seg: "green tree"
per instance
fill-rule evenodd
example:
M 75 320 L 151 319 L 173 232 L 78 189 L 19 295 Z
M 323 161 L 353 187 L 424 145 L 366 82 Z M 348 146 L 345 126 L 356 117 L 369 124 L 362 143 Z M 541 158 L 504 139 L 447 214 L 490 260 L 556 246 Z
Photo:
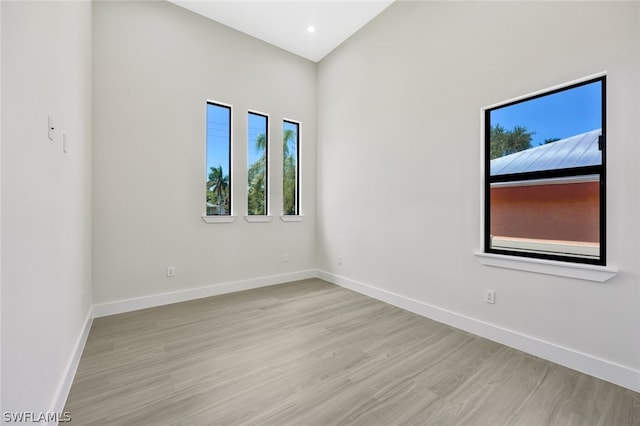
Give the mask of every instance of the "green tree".
M 255 147 L 257 151 L 262 151 L 263 153 L 254 163 L 249 166 L 248 173 L 248 210 L 249 214 L 267 214 L 266 207 L 266 150 L 267 140 L 264 134 L 260 133 L 256 138 Z M 297 135 L 295 131 L 291 129 L 285 129 L 283 135 L 283 210 L 285 215 L 292 215 L 296 214 L 297 155 L 297 147 L 295 146 L 297 139 Z
M 516 126 L 511 130 L 507 130 L 499 124 L 492 126 L 490 130 L 490 160 L 531 148 L 531 139 L 535 132 L 531 132 L 522 126 Z
M 267 215 L 266 206 L 266 148 L 267 140 L 265 134 L 261 133 L 256 136 L 255 147 L 258 152 L 262 150 L 262 155 L 248 168 L 248 214 L 253 215 Z
M 283 134 L 283 209 L 285 215 L 294 215 L 297 213 L 296 208 L 296 195 L 297 173 L 297 148 L 295 144 L 297 140 L 297 135 L 295 131 L 291 129 L 286 129 Z
M 229 176 L 223 173 L 222 165 L 217 167 L 210 167 L 210 172 L 208 176 L 207 189 L 207 201 L 210 203 L 217 204 L 218 208 L 216 214 L 222 215 L 227 214 L 226 212 L 230 211 Z
M 553 138 L 548 138 L 544 140 L 544 144 L 547 144 L 555 142 L 562 139 L 558 138 L 555 138 L 555 137 Z

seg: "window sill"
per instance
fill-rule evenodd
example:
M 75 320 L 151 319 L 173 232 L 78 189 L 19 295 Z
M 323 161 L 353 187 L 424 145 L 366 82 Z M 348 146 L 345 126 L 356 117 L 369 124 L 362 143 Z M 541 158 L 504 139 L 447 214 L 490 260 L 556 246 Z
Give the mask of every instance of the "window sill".
M 486 253 L 474 253 L 476 260 L 483 265 L 531 272 L 550 275 L 580 279 L 598 282 L 604 282 L 615 276 L 619 270 L 614 268 L 602 266 L 582 264 L 578 264 L 540 259 L 526 258 Z
M 245 220 L 250 223 L 264 223 L 271 222 L 273 218 L 272 216 L 268 215 L 245 215 Z
M 218 223 L 230 223 L 234 222 L 237 217 L 238 216 L 222 215 L 204 215 L 204 213 L 201 217 L 204 222 L 209 224 Z
M 304 216 L 300 215 L 281 215 L 280 217 L 283 222 L 301 222 L 304 220 Z

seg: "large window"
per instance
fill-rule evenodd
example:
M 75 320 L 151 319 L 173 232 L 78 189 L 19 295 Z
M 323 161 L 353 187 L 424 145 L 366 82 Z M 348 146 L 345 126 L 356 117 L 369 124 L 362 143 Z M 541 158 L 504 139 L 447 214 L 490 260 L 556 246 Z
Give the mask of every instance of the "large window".
M 259 113 L 249 112 L 248 115 L 248 179 L 248 215 L 268 215 L 268 116 Z
M 283 123 L 283 215 L 300 215 L 300 198 L 299 194 L 300 178 L 300 123 L 284 120 Z
M 231 106 L 216 103 L 211 101 L 207 101 L 207 120 L 206 181 L 206 216 L 231 215 L 231 184 Z
M 602 265 L 606 265 L 605 212 L 605 158 L 606 136 L 605 77 L 599 77 L 485 109 L 485 217 L 484 242 L 485 252 Z

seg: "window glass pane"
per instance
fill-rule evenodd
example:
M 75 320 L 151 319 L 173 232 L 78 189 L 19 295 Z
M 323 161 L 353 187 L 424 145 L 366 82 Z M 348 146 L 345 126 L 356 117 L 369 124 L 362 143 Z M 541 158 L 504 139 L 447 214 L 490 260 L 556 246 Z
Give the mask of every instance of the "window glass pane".
M 231 107 L 207 102 L 207 138 L 206 171 L 207 180 L 206 207 L 207 215 L 231 215 Z
M 599 176 L 586 176 L 574 179 L 542 180 L 536 183 L 524 181 L 504 184 L 496 183 L 491 185 L 491 247 L 495 249 L 515 250 L 550 254 L 573 255 L 578 257 L 599 258 L 600 228 L 599 207 L 600 209 Z
M 602 126 L 602 81 L 596 81 L 591 83 L 526 100 L 490 110 L 490 155 L 492 176 L 507 174 L 599 165 L 603 164 L 598 144 Z
M 283 124 L 283 211 L 284 215 L 299 215 L 299 123 L 284 121 Z
M 248 215 L 267 215 L 267 162 L 268 140 L 268 116 L 249 112 L 248 117 Z
M 604 87 L 605 77 L 486 110 L 485 114 L 486 164 L 486 204 L 485 243 L 488 250 L 509 254 L 558 259 L 565 258 L 587 263 L 604 263 L 604 194 Z

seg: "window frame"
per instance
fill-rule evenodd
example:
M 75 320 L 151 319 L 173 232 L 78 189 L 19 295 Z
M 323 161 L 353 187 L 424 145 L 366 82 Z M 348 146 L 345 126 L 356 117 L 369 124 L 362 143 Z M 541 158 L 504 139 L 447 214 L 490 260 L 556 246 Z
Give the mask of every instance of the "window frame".
M 208 180 L 209 166 L 207 161 L 209 149 L 208 132 L 208 109 L 209 105 L 227 109 L 229 118 L 228 129 L 229 138 L 228 139 L 228 165 L 229 169 L 228 176 L 229 180 L 228 182 L 229 210 L 228 214 L 220 215 L 209 215 L 207 211 L 207 202 L 205 196 L 205 211 L 201 216 L 204 222 L 209 223 L 229 223 L 234 221 L 236 217 L 234 213 L 233 180 L 233 105 L 209 99 L 206 99 L 205 108 L 205 164 L 206 168 L 205 181 L 206 192 L 209 192 L 206 183 Z
M 269 171 L 270 167 L 270 146 L 271 142 L 270 133 L 270 114 L 265 113 L 254 110 L 248 110 L 247 113 L 247 191 L 247 214 L 244 218 L 250 222 L 264 222 L 270 215 L 271 208 L 270 197 L 270 175 Z M 251 214 L 249 211 L 249 191 L 248 172 L 250 167 L 249 160 L 249 123 L 249 115 L 256 115 L 265 118 L 265 139 L 266 137 L 265 151 L 265 210 L 264 214 Z
M 295 125 L 297 129 L 296 134 L 296 139 L 295 143 L 296 149 L 296 165 L 295 194 L 294 193 L 295 201 L 295 214 L 287 214 L 284 210 L 285 195 L 284 192 L 284 151 L 282 156 L 283 164 L 282 170 L 283 174 L 282 184 L 283 184 L 282 212 L 281 219 L 286 222 L 289 221 L 298 221 L 302 219 L 301 184 L 301 141 L 302 125 L 300 121 L 284 118 L 283 118 L 282 123 L 283 139 L 284 137 L 284 128 L 285 124 Z
M 483 220 L 483 252 L 488 255 L 502 255 L 579 264 L 607 266 L 606 247 L 606 143 L 607 139 L 606 114 L 606 74 L 601 74 L 543 90 L 508 101 L 499 103 L 482 109 L 483 121 L 483 199 L 484 203 Z M 590 84 L 601 82 L 601 135 L 599 140 L 602 161 L 600 165 L 536 171 L 491 176 L 490 140 L 491 124 L 491 112 L 495 110 Z M 590 175 L 599 175 L 599 254 L 597 258 L 582 257 L 569 255 L 516 250 L 500 249 L 491 247 L 491 184 L 510 182 L 531 182 L 537 180 L 576 178 Z

